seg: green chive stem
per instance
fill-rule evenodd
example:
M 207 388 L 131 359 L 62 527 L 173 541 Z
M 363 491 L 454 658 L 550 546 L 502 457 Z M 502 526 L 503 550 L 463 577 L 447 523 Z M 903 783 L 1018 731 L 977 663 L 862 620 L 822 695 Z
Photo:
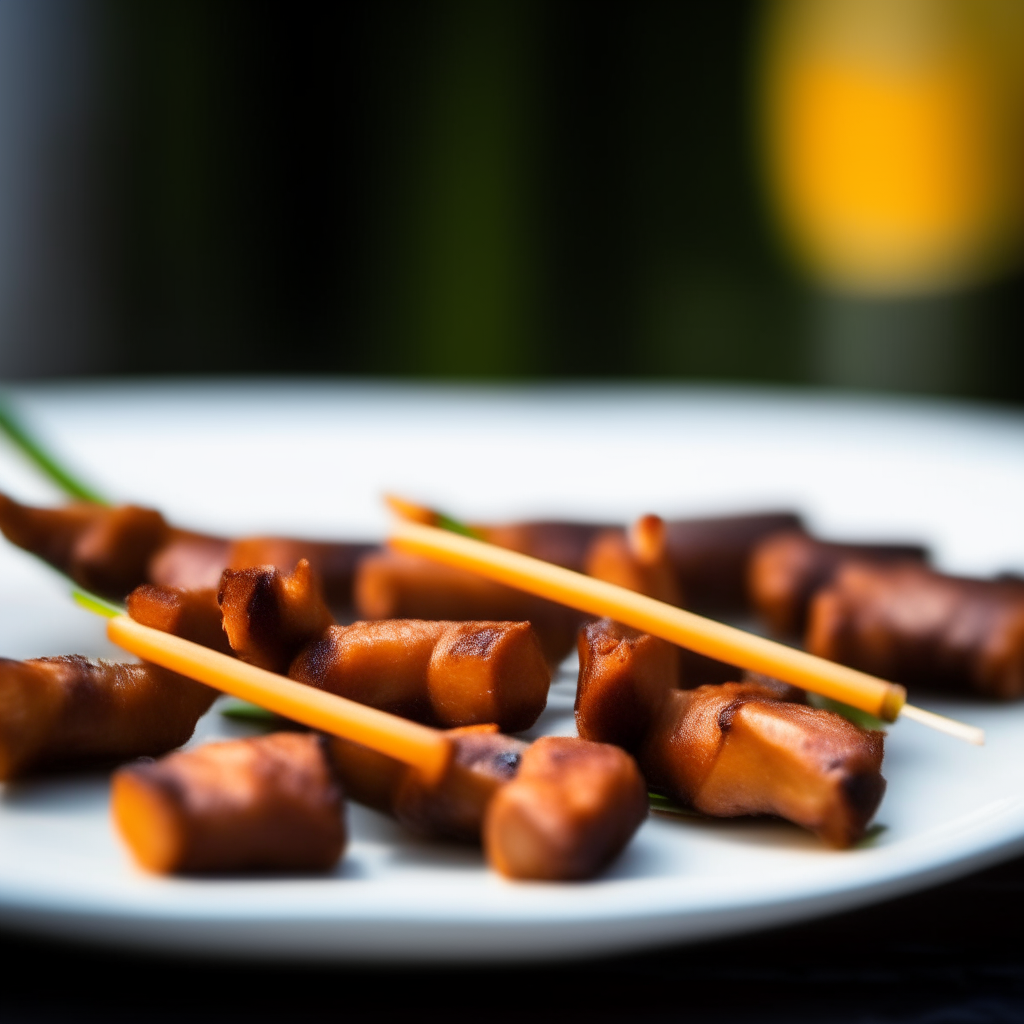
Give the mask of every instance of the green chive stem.
M 98 596 L 80 589 L 74 589 L 71 594 L 72 600 L 86 610 L 106 618 L 111 618 L 125 614 L 125 609 L 105 600 Z
M 6 399 L 0 399 L 0 430 L 22 453 L 31 462 L 46 476 L 71 498 L 101 505 L 109 505 L 108 501 L 91 488 L 78 479 L 69 471 L 35 438 L 26 429 L 19 419 L 14 413 Z
M 437 526 L 442 529 L 478 540 L 486 540 L 483 534 L 464 523 L 442 512 L 435 512 L 437 519 Z

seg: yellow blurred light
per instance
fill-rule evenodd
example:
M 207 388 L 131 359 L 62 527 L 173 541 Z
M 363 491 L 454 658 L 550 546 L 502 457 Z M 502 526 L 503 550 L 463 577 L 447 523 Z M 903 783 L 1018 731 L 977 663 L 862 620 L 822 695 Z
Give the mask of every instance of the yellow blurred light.
M 774 4 L 766 38 L 763 87 L 765 145 L 770 183 L 783 227 L 798 255 L 819 279 L 841 288 L 872 292 L 926 291 L 964 283 L 986 275 L 1003 261 L 1017 239 L 1024 191 L 1019 155 L 1024 84 L 1023 0 L 779 0 Z

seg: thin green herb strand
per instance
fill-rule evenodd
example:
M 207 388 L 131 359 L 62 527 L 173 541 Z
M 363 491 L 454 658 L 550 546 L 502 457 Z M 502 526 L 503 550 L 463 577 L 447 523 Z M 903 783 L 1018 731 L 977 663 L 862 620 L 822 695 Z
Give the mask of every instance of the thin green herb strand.
M 282 717 L 275 713 L 250 702 L 239 700 L 232 700 L 220 708 L 220 714 L 225 717 L 237 720 L 262 723 L 278 723 L 283 721 Z
M 28 432 L 12 410 L 6 400 L 0 398 L 0 429 L 15 446 L 45 475 L 70 497 L 101 505 L 109 505 L 108 501 L 72 474 L 35 438 Z
M 98 596 L 87 591 L 76 588 L 71 591 L 72 600 L 81 607 L 90 612 L 106 618 L 113 618 L 117 616 L 126 614 L 125 609 Z
M 871 730 L 886 731 L 887 723 L 867 712 L 849 705 L 818 694 L 808 693 L 808 699 L 814 707 L 835 712 L 862 728 Z
M 704 817 L 700 813 L 679 804 L 662 794 L 649 791 L 648 796 L 650 809 L 659 812 L 691 817 Z
M 442 529 L 478 540 L 485 540 L 483 534 L 468 525 L 441 512 L 436 512 L 437 520 L 437 525 Z

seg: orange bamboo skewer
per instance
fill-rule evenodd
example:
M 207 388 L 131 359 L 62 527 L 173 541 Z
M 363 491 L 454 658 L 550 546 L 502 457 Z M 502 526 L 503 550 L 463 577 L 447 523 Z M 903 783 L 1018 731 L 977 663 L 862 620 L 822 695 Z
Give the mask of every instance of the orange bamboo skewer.
M 356 742 L 415 767 L 432 783 L 439 781 L 450 761 L 451 748 L 448 740 L 440 731 L 291 680 L 170 634 L 143 625 L 122 614 L 108 618 L 107 635 L 112 642 L 139 657 L 311 727 Z
M 471 572 L 594 615 L 606 616 L 704 655 L 781 680 L 860 709 L 891 723 L 901 715 L 979 746 L 985 742 L 982 730 L 907 704 L 905 688 L 836 663 L 717 622 L 604 581 L 598 580 L 523 554 L 417 522 L 398 521 L 388 540 L 389 546 Z

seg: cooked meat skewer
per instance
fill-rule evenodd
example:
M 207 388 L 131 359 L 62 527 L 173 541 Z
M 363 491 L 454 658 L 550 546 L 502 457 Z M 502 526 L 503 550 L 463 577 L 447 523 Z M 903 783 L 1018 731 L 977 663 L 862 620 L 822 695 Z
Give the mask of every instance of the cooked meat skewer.
M 212 689 L 152 664 L 125 664 L 93 661 L 79 656 L 65 656 L 21 661 L 0 659 L 0 779 L 5 780 L 52 768 L 163 754 L 190 739 L 199 718 L 208 710 L 217 694 Z
M 442 566 L 423 558 L 384 550 L 363 557 L 355 571 L 354 600 L 357 613 L 365 619 L 490 620 L 528 621 L 532 624 L 549 665 L 557 666 L 571 650 L 582 616 L 575 611 L 458 569 Z
M 477 619 L 532 621 L 550 665 L 557 665 L 572 648 L 582 616 L 574 610 L 415 556 L 379 550 L 374 545 L 335 543 L 274 537 L 256 537 L 231 540 L 171 527 L 157 511 L 129 505 L 114 507 L 79 502 L 60 509 L 31 508 L 0 494 L 0 528 L 10 541 L 38 555 L 87 589 L 118 600 L 143 582 L 194 590 L 216 587 L 223 569 L 272 564 L 285 571 L 305 557 L 320 578 L 328 604 L 346 613 L 354 603 L 359 616 L 369 619 L 406 618 L 457 620 Z M 628 532 L 607 525 L 552 521 L 475 526 L 470 529 L 492 542 L 570 568 L 584 570 L 671 602 L 743 611 L 734 594 L 734 577 L 745 569 L 750 547 L 763 533 L 799 523 L 792 513 L 678 521 L 663 527 L 657 517 L 644 517 Z M 644 535 L 651 536 L 650 522 L 661 530 L 657 554 L 644 553 Z M 405 503 L 406 514 L 437 517 L 436 513 Z
M 150 586 L 139 588 L 128 598 L 129 615 L 142 623 L 199 642 L 213 630 L 213 614 L 223 615 L 224 631 L 234 652 L 247 662 L 272 671 L 287 672 L 292 679 L 421 722 L 449 728 L 495 721 L 504 731 L 521 731 L 534 723 L 546 704 L 551 675 L 533 630 L 528 622 L 459 622 L 399 620 L 333 625 L 308 564 L 303 561 L 288 575 L 270 567 L 225 572 L 219 595 L 220 611 L 212 614 L 208 601 L 189 594 Z M 208 618 L 167 615 L 167 607 L 200 607 Z
M 422 555 L 572 606 L 590 614 L 605 615 L 709 657 L 731 662 L 751 671 L 775 677 L 863 710 L 890 722 L 902 716 L 977 745 L 984 744 L 984 731 L 908 704 L 904 687 L 672 606 L 633 591 L 467 537 L 417 523 L 396 523 L 387 543 L 401 551 Z
M 928 561 L 928 551 L 924 547 L 907 544 L 852 544 L 827 542 L 816 539 L 801 531 L 789 531 L 771 536 L 759 543 L 751 556 L 748 581 L 751 599 L 758 613 L 778 636 L 800 636 L 805 628 L 808 609 L 815 592 L 829 583 L 841 566 L 851 560 L 882 565 L 905 561 L 924 562 Z
M 750 610 L 745 582 L 750 554 L 760 540 L 779 531 L 803 529 L 799 516 L 788 511 L 663 522 L 658 516 L 643 516 L 627 530 L 620 526 L 561 522 L 530 522 L 507 524 L 461 524 L 432 509 L 391 496 L 387 499 L 392 511 L 405 520 L 459 531 L 547 562 L 603 579 L 667 602 L 724 614 L 744 614 Z M 390 569 L 390 588 L 402 591 L 406 601 L 428 600 L 430 575 L 442 569 L 408 555 L 386 552 L 374 558 Z M 451 592 L 447 601 L 457 601 L 459 590 L 471 595 L 489 582 L 449 568 L 456 576 L 442 576 Z M 403 615 L 431 617 L 420 604 L 398 606 L 398 602 L 381 602 L 380 617 Z M 388 590 L 387 584 L 374 580 L 359 603 L 362 616 L 375 617 L 374 594 L 377 589 Z M 444 614 L 453 618 L 480 617 L 484 612 L 463 612 L 461 606 Z M 414 572 L 423 582 L 417 587 L 411 578 Z M 373 573 L 385 575 L 382 567 Z
M 134 589 L 126 598 L 126 608 L 130 616 L 148 626 L 186 639 L 226 654 L 232 653 L 228 637 L 223 628 L 223 618 L 216 589 L 200 589 L 194 590 L 145 584 Z
M 979 693 L 1004 700 L 1024 696 L 1024 585 L 1008 580 L 975 580 L 944 575 L 912 563 L 889 566 L 854 562 L 841 568 L 829 586 L 819 591 L 811 603 L 805 644 L 811 652 L 869 672 L 881 673 L 909 687 Z
M 590 545 L 598 535 L 609 530 L 622 529 L 616 524 L 587 523 L 565 520 L 537 520 L 497 524 L 491 523 L 461 523 L 436 510 L 393 495 L 385 495 L 385 501 L 393 513 L 403 519 L 432 526 L 456 530 L 497 545 L 577 571 L 583 571 Z
M 680 588 L 675 566 L 670 559 L 667 545 L 668 537 L 666 524 L 658 516 L 646 515 L 637 520 L 628 531 L 610 530 L 598 535 L 591 545 L 585 567 L 586 574 L 674 605 L 685 606 L 687 602 Z M 679 664 L 680 686 L 691 687 L 704 683 L 724 682 L 737 678 L 735 667 L 689 650 L 672 647 Z
M 112 507 L 78 502 L 58 509 L 35 508 L 18 503 L 0 493 L 0 528 L 9 541 L 37 555 L 90 591 L 119 600 L 139 585 L 148 583 L 186 590 L 217 588 L 223 571 L 270 564 L 286 572 L 305 557 L 320 580 L 328 605 L 348 614 L 355 600 L 359 616 L 369 619 L 410 618 L 454 620 L 481 619 L 533 622 L 549 664 L 557 665 L 572 648 L 581 616 L 572 610 L 424 560 L 378 552 L 375 545 L 320 542 L 276 537 L 255 537 L 230 540 L 170 527 L 158 512 L 133 506 Z M 507 539 L 513 544 L 528 538 L 547 554 L 579 546 L 579 537 L 589 538 L 597 528 L 555 524 L 524 524 L 522 536 L 511 528 Z
M 886 784 L 881 775 L 883 734 L 864 730 L 835 713 L 775 699 L 770 691 L 755 683 L 729 683 L 686 691 L 672 691 L 647 737 L 639 756 L 650 784 L 702 812 L 716 817 L 773 813 L 805 828 L 836 848 L 850 847 L 862 837 L 881 800 Z
M 423 835 L 482 844 L 490 865 L 508 877 L 565 881 L 593 877 L 615 858 L 646 816 L 647 800 L 644 784 L 633 760 L 617 747 L 564 737 L 544 737 L 530 744 L 502 735 L 491 725 L 448 731 L 455 752 L 449 771 L 438 786 L 425 786 L 419 774 L 396 761 L 344 740 L 331 740 L 336 765 L 351 798 L 396 817 L 403 825 Z
M 848 847 L 861 838 L 885 791 L 881 773 L 883 734 L 858 728 L 839 715 L 792 702 L 793 690 L 767 680 L 702 686 L 690 691 L 677 690 L 669 643 L 604 619 L 586 626 L 580 633 L 580 674 L 576 704 L 577 727 L 582 738 L 618 744 L 635 753 L 649 784 L 676 799 L 714 817 L 772 813 L 807 828 L 832 846 Z
M 138 763 L 121 768 L 113 777 L 111 805 L 114 820 L 140 865 L 159 873 L 267 870 L 322 871 L 334 866 L 346 845 L 342 790 L 326 745 L 327 739 L 317 734 L 279 733 L 258 738 L 209 744 L 193 750 L 172 754 L 156 762 Z
M 255 667 L 141 625 L 124 616 L 114 616 L 107 626 L 110 639 L 136 654 L 181 671 L 214 686 L 310 724 L 329 723 L 332 730 L 349 738 L 335 760 L 342 778 L 352 778 L 364 799 L 390 806 L 406 820 L 438 833 L 466 835 L 478 820 L 487 856 L 496 868 L 511 877 L 563 879 L 585 877 L 609 863 L 617 855 L 647 814 L 644 783 L 631 757 L 616 747 L 548 736 L 524 751 L 518 741 L 500 737 L 493 746 L 458 739 L 296 684 Z M 130 844 L 144 843 L 150 827 L 163 828 L 168 808 L 161 800 L 132 799 L 138 788 L 128 787 L 129 815 L 134 825 L 124 833 Z M 443 740 L 451 754 L 437 772 L 433 752 L 420 743 L 420 734 Z M 486 797 L 486 793 L 515 766 L 516 776 Z M 400 756 L 415 774 L 388 761 Z M 219 776 L 206 776 L 216 791 Z
M 668 554 L 666 524 L 658 516 L 646 515 L 637 520 L 627 532 L 620 529 L 607 530 L 596 536 L 589 547 L 584 566 L 586 574 L 676 605 L 684 604 L 676 572 Z
M 506 731 L 517 732 L 532 726 L 546 705 L 551 674 L 529 622 L 454 622 L 411 620 L 388 620 L 331 627 L 304 648 L 287 671 L 294 680 L 426 723 L 449 727 L 495 722 Z
M 458 530 L 482 540 L 578 572 L 583 572 L 671 603 L 722 614 L 742 614 L 749 611 L 746 582 L 749 558 L 759 541 L 775 533 L 804 529 L 797 513 L 786 511 L 663 521 L 656 516 L 643 516 L 627 530 L 619 525 L 603 525 L 572 522 L 529 522 L 506 524 L 462 524 L 433 509 L 389 495 L 388 504 L 400 518 L 425 525 Z
M 11 542 L 40 557 L 88 590 L 119 600 L 145 582 L 191 589 L 216 587 L 223 570 L 270 563 L 289 570 L 301 558 L 307 558 L 320 577 L 328 600 L 338 608 L 351 606 L 353 572 L 358 559 L 374 549 L 374 545 L 334 543 L 272 537 L 255 537 L 229 540 L 170 527 L 158 511 L 130 505 L 112 507 L 78 502 L 58 509 L 37 508 L 23 505 L 0 493 L 0 529 Z

